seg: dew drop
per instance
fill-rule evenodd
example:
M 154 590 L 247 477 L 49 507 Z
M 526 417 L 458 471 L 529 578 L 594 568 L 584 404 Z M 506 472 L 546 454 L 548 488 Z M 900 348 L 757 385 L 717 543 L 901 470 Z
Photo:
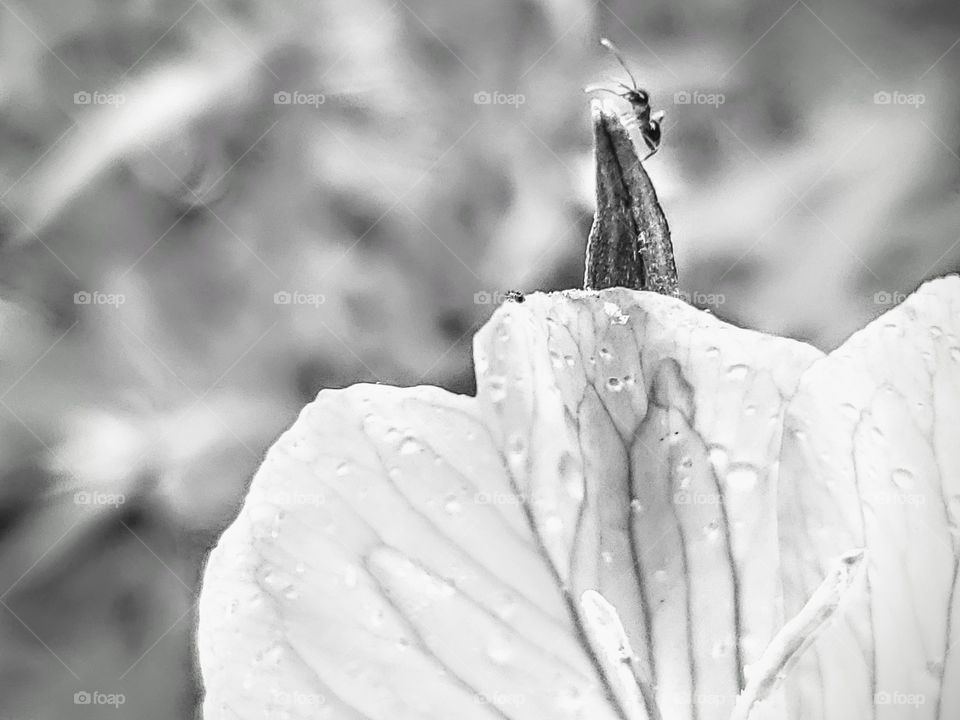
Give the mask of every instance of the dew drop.
M 736 364 L 731 366 L 727 370 L 727 375 L 730 380 L 739 381 L 747 377 L 750 367 L 744 364 Z
M 564 355 L 564 361 L 568 367 L 573 367 L 575 364 L 575 358 L 571 355 L 567 354 L 569 355 Z
M 730 651 L 732 646 L 728 639 L 718 641 L 714 644 L 711 650 L 711 656 L 716 659 L 719 659 L 727 655 Z
M 342 579 L 343 584 L 346 588 L 351 589 L 356 587 L 358 583 L 358 573 L 357 568 L 351 565 L 344 568 Z
M 288 585 L 282 592 L 284 598 L 288 600 L 294 600 L 299 598 L 299 592 L 294 585 Z
M 506 397 L 506 382 L 504 376 L 490 376 L 487 380 L 487 385 L 491 401 L 495 403 L 501 403 Z
M 722 471 L 727 465 L 729 461 L 729 456 L 727 450 L 721 446 L 712 446 L 708 452 L 708 458 L 715 470 Z
M 507 597 L 501 605 L 499 605 L 496 611 L 499 617 L 504 620 L 509 620 L 514 617 L 517 611 L 517 601 L 511 597 Z
M 929 328 L 929 332 L 932 337 L 936 338 L 940 337 L 943 333 L 942 328 L 938 326 L 934 325 Z
M 562 356 L 555 350 L 550 350 L 549 354 L 551 361 L 552 366 L 559 369 L 564 365 L 564 361 Z
M 840 408 L 841 412 L 849 418 L 852 419 L 857 419 L 860 415 L 858 408 L 854 405 L 850 403 L 841 403 Z
M 336 476 L 340 477 L 344 477 L 350 473 L 350 464 L 346 462 L 342 462 L 336 467 L 335 472 Z
M 732 490 L 741 492 L 751 490 L 757 485 L 758 479 L 758 473 L 754 467 L 746 465 L 740 465 L 730 469 L 725 476 L 727 486 Z
M 903 468 L 897 468 L 892 472 L 891 477 L 893 483 L 899 488 L 903 490 L 909 490 L 913 488 L 915 483 L 915 479 L 912 472 Z
M 755 415 L 757 410 L 756 406 L 751 404 L 746 406 L 744 410 L 745 415 L 750 416 Z
M 424 448 L 420 441 L 411 436 L 407 436 L 402 441 L 399 448 L 399 453 L 403 455 L 410 455 L 422 452 Z
M 720 353 L 719 349 L 715 346 L 709 346 L 705 351 L 705 356 L 712 359 L 718 358 Z
M 602 360 L 606 362 L 610 362 L 612 360 L 613 356 L 609 349 L 603 347 L 599 350 L 598 354 Z
M 509 662 L 513 655 L 514 651 L 513 647 L 509 640 L 501 636 L 497 635 L 488 642 L 486 649 L 487 656 L 495 665 L 503 665 Z
M 462 511 L 462 505 L 456 497 L 451 495 L 447 497 L 443 507 L 444 511 L 449 515 L 459 515 Z
M 952 360 L 956 362 L 960 362 L 960 347 L 953 347 L 950 351 L 950 355 Z
M 667 572 L 663 569 L 659 569 L 654 572 L 653 576 L 654 580 L 661 583 L 666 581 L 668 577 Z
M 613 554 L 609 551 L 601 551 L 600 555 L 602 562 L 607 565 L 612 564 L 613 560 Z
M 616 377 L 611 377 L 607 379 L 606 384 L 607 389 L 612 392 L 620 392 L 623 388 L 623 386 L 620 379 Z
M 386 432 L 384 437 L 386 441 L 391 444 L 395 444 L 399 441 L 401 434 L 399 430 L 395 427 L 389 427 Z
M 544 532 L 552 534 L 559 533 L 563 527 L 563 523 L 557 514 L 550 514 L 545 519 L 543 524 Z
M 715 542 L 719 540 L 721 536 L 719 521 L 714 520 L 704 526 L 703 531 L 705 538 L 710 542 Z
M 644 511 L 644 507 L 642 503 L 639 499 L 635 498 L 631 500 L 630 505 L 631 509 L 634 513 L 639 514 Z
M 297 562 L 295 566 L 294 570 L 297 575 L 303 575 L 305 572 L 305 564 L 302 562 Z

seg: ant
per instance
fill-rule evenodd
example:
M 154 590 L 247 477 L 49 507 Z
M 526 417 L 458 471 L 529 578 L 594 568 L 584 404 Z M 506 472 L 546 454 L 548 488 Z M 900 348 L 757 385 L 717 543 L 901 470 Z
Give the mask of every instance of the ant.
M 509 290 L 506 294 L 505 300 L 512 301 L 518 303 L 522 303 L 525 301 L 525 297 L 523 293 L 519 291 L 515 290 Z
M 664 115 L 662 111 L 651 113 L 649 93 L 640 87 L 621 54 L 611 41 L 606 38 L 601 38 L 600 43 L 612 53 L 628 75 L 632 83 L 631 87 L 620 81 L 616 81 L 624 90 L 619 91 L 596 85 L 591 85 L 584 89 L 585 92 L 606 91 L 623 98 L 629 102 L 637 119 L 641 136 L 650 152 L 643 158 L 644 162 L 658 151 L 662 136 L 661 125 Z

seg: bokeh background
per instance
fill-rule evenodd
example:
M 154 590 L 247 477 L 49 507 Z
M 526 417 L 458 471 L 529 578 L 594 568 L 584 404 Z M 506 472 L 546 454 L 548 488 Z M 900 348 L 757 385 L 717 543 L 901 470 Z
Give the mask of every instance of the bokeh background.
M 32 720 L 89 718 L 178 719 L 194 715 L 200 695 L 191 640 L 204 555 L 233 515 L 263 452 L 319 389 L 368 381 L 472 391 L 471 337 L 507 291 L 577 287 L 592 210 L 591 134 L 585 84 L 625 76 L 596 40 L 613 38 L 666 117 L 664 146 L 647 165 L 672 226 L 682 285 L 691 301 L 737 323 L 832 347 L 925 279 L 958 269 L 960 5 L 947 1 L 495 0 L 272 0 L 0 0 L 0 717 Z M 82 704 L 94 692 L 124 696 L 122 706 Z

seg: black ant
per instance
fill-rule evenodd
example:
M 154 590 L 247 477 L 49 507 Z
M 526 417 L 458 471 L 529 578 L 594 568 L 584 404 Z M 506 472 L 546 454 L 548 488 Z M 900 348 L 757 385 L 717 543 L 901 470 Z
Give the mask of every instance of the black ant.
M 623 88 L 622 92 L 601 86 L 593 85 L 584 88 L 584 92 L 606 91 L 623 98 L 629 102 L 639 125 L 640 134 L 650 152 L 643 158 L 644 161 L 656 153 L 659 148 L 662 136 L 661 125 L 664 115 L 662 111 L 651 113 L 649 93 L 645 90 L 640 88 L 636 80 L 619 51 L 609 39 L 603 37 L 599 42 L 612 53 L 628 75 L 632 82 L 632 86 L 627 85 L 621 81 L 615 81 Z
M 522 303 L 525 301 L 525 297 L 523 293 L 519 291 L 515 290 L 508 290 L 504 299 L 518 303 Z

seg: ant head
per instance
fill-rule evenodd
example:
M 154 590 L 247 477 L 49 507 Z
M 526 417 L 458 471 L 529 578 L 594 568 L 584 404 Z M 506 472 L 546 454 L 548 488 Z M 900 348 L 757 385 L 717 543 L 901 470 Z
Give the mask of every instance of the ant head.
M 636 88 L 630 88 L 621 94 L 630 104 L 636 108 L 641 108 L 648 107 L 650 98 L 648 92 L 642 89 Z

